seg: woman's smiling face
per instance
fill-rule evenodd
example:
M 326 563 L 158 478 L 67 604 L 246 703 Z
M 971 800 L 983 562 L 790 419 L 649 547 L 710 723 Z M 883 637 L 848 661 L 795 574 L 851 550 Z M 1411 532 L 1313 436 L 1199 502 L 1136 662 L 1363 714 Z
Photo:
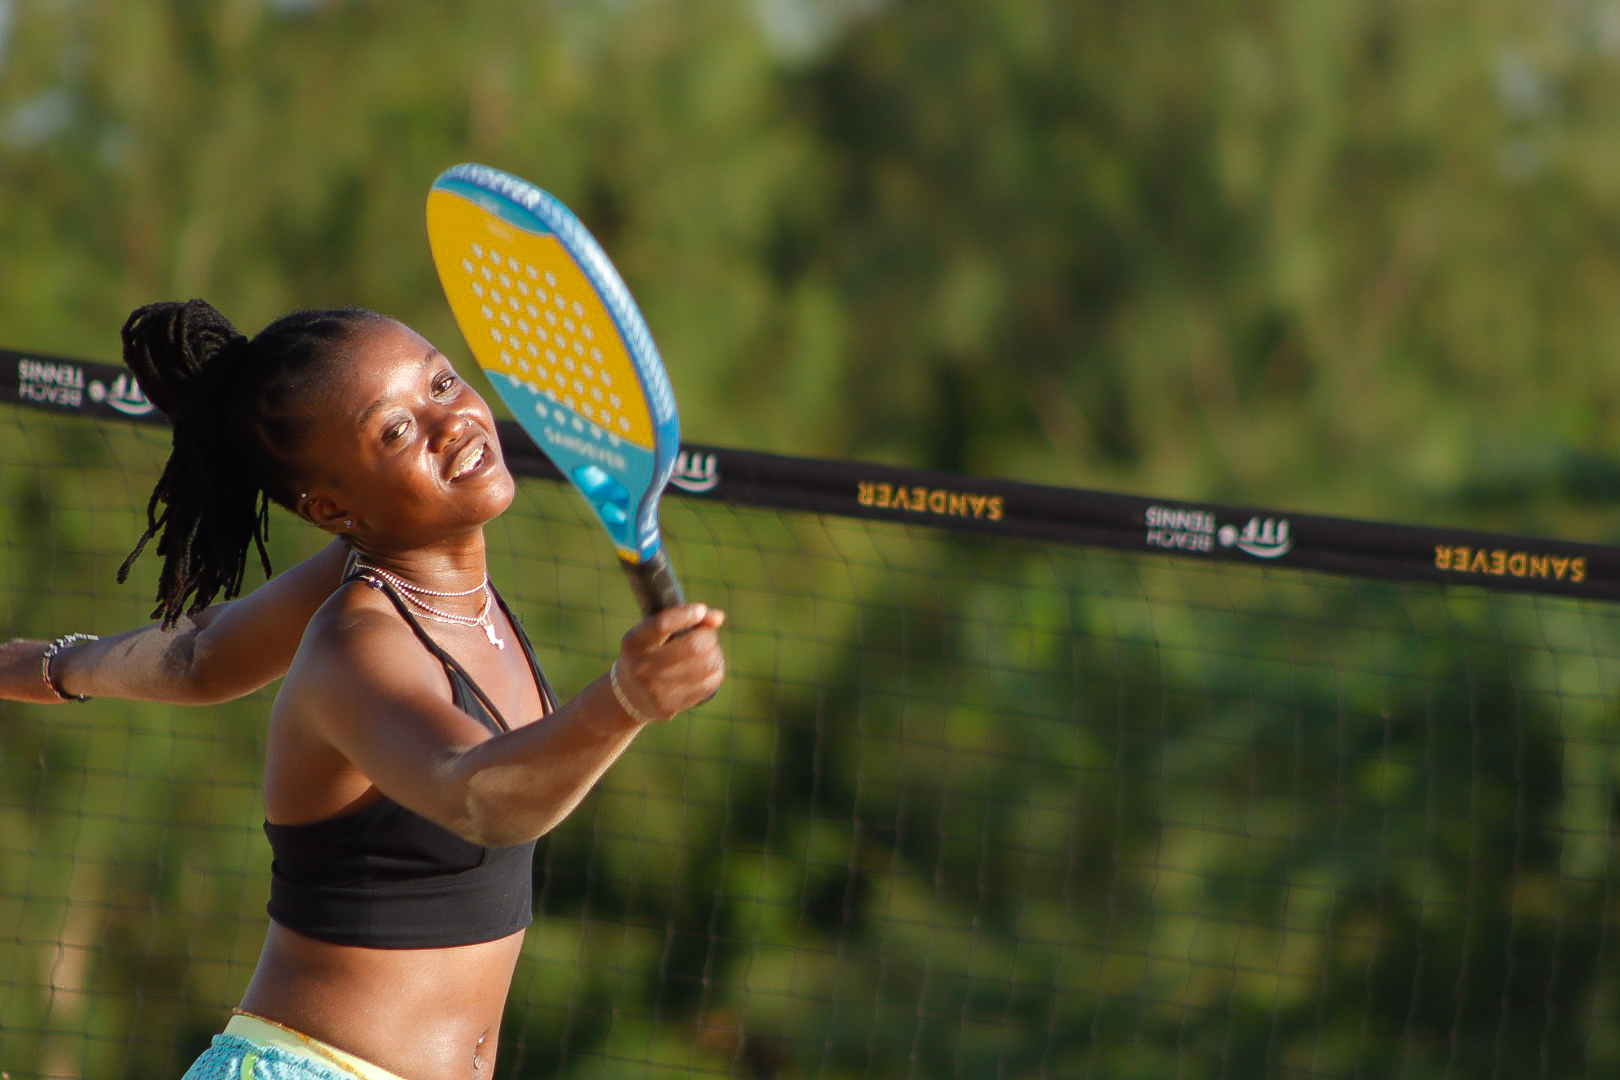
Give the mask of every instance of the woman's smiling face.
M 359 329 L 345 352 L 345 369 L 331 381 L 329 391 L 310 404 L 318 425 L 302 455 L 309 479 L 306 512 L 317 524 L 330 528 L 340 521 L 354 521 L 353 535 L 373 550 L 413 549 L 481 527 L 510 506 L 516 488 L 499 446 L 493 415 L 481 396 L 461 379 L 446 357 L 418 334 L 394 320 L 376 318 Z

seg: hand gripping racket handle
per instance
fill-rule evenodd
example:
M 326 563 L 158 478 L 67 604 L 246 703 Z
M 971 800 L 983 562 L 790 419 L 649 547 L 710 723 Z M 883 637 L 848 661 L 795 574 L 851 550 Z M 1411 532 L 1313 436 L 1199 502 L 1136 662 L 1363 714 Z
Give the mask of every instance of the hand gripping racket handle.
M 638 563 L 624 563 L 633 591 L 644 615 L 651 615 L 684 602 L 683 592 L 665 553 L 661 548 L 651 557 Z

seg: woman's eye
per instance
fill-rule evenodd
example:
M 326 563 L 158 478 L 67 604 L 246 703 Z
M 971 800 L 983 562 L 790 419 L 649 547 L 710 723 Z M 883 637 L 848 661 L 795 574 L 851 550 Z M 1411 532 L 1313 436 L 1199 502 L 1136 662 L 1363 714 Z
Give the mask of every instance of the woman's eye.
M 459 380 L 453 373 L 445 372 L 435 382 L 433 391 L 440 396 L 445 396 L 455 389 Z
M 408 422 L 402 419 L 389 424 L 383 431 L 383 440 L 386 442 L 396 441 L 404 435 L 408 427 Z

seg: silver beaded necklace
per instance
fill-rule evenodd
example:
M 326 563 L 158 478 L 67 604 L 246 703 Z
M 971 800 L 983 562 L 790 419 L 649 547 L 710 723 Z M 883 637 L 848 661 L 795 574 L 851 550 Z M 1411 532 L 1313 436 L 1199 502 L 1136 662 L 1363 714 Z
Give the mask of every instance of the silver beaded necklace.
M 481 629 L 491 645 L 504 650 L 506 642 L 498 636 L 491 614 L 493 603 L 493 594 L 486 574 L 479 585 L 460 591 L 445 591 L 429 589 L 409 582 L 388 570 L 356 561 L 355 570 L 373 574 L 394 586 L 406 602 L 419 610 L 429 618 L 442 623 Z M 444 611 L 428 602 L 424 597 L 451 598 L 473 596 L 481 591 L 484 595 L 483 605 L 477 615 L 469 616 Z

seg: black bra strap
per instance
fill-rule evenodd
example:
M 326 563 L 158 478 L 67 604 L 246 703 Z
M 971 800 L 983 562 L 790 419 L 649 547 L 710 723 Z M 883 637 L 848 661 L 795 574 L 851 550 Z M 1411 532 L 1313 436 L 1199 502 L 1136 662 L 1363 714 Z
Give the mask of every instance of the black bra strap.
M 430 637 L 402 599 L 387 582 L 362 570 L 356 570 L 345 579 L 344 584 L 358 580 L 385 594 L 427 649 L 444 665 L 455 673 L 476 696 L 500 731 L 512 730 L 498 708 L 461 664 Z M 495 592 L 496 599 L 517 631 L 532 673 L 542 696 L 544 706 L 548 712 L 556 708 L 555 695 L 538 664 L 531 645 L 516 619 L 512 617 L 502 598 Z
M 499 591 L 491 584 L 490 589 L 498 605 L 515 631 L 541 695 L 544 709 L 547 715 L 559 708 L 559 701 L 544 672 L 543 666 L 539 662 L 532 645 L 519 619 L 513 615 Z

